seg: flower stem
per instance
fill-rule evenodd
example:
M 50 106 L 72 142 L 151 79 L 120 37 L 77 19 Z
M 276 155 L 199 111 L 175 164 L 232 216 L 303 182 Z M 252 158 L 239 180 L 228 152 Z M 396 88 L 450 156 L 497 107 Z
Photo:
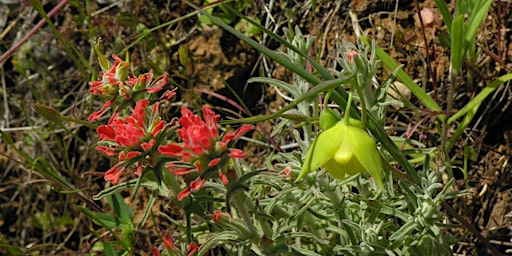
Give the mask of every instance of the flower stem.
M 361 104 L 361 114 L 362 112 L 361 120 L 362 126 L 365 130 L 366 128 L 367 112 L 366 105 L 366 101 L 365 96 L 364 96 L 360 87 L 356 86 L 356 88 L 355 88 L 359 96 L 359 97 Z
M 352 98 L 352 87 L 349 92 L 349 94 L 345 111 L 345 116 L 344 121 L 346 126 L 347 125 L 348 127 L 349 123 L 350 113 Z

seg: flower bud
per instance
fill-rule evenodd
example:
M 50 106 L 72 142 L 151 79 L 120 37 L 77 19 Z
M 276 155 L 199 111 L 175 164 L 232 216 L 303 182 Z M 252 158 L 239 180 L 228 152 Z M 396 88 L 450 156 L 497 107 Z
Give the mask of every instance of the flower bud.
M 54 108 L 38 104 L 33 104 L 33 108 L 42 116 L 46 119 L 52 122 L 60 122 L 61 116 L 61 114 L 56 110 Z
M 319 119 L 320 126 L 324 131 L 334 126 L 340 119 L 333 110 L 329 108 L 325 108 L 320 114 Z

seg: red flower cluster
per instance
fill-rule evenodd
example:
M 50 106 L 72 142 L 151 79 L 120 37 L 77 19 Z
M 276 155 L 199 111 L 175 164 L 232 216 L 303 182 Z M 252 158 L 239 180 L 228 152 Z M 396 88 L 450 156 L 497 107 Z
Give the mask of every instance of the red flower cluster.
M 170 162 L 166 165 L 173 174 L 178 175 L 184 175 L 193 172 L 197 172 L 202 174 L 195 180 L 189 183 L 189 187 L 184 190 L 178 195 L 178 199 L 181 200 L 191 194 L 201 189 L 212 171 L 217 172 L 224 184 L 228 184 L 228 179 L 222 171 L 222 167 L 232 158 L 243 158 L 244 154 L 243 150 L 230 148 L 229 144 L 237 140 L 246 133 L 254 129 L 253 125 L 244 125 L 234 132 L 227 132 L 219 135 L 219 128 L 217 122 L 220 116 L 215 114 L 210 108 L 205 106 L 202 110 L 204 121 L 185 107 L 181 108 L 182 116 L 179 120 L 181 127 L 177 132 L 183 143 L 170 143 L 164 146 L 158 146 L 158 152 L 165 156 L 181 158 L 179 162 Z
M 175 253 L 177 251 L 174 245 L 174 237 L 171 237 L 169 233 L 167 231 L 164 238 L 163 239 L 163 244 L 164 248 L 168 251 L 171 251 Z M 191 256 L 195 254 L 200 248 L 202 244 L 197 244 L 193 242 L 191 242 L 188 247 L 187 252 L 187 256 Z M 157 248 L 158 247 L 152 247 L 152 252 L 154 256 L 159 256 L 161 255 Z
M 168 82 L 168 75 L 166 72 L 153 81 L 154 76 L 152 70 L 148 73 L 139 75 L 138 77 L 133 75 L 128 75 L 129 63 L 120 59 L 120 58 L 113 54 L 112 57 L 115 61 L 112 65 L 108 62 L 104 56 L 100 57 L 100 64 L 102 60 L 104 60 L 106 67 L 102 66 L 102 71 L 100 72 L 101 78 L 90 83 L 90 93 L 105 96 L 110 99 L 102 106 L 100 110 L 93 113 L 89 116 L 89 121 L 93 121 L 99 118 L 110 108 L 116 103 L 119 94 L 124 100 L 130 100 L 138 93 L 142 92 L 147 93 L 155 93 L 160 91 Z
M 138 157 L 136 174 L 140 176 L 144 159 L 152 150 L 156 143 L 155 138 L 164 129 L 165 124 L 158 115 L 158 102 L 151 107 L 148 107 L 150 102 L 146 99 L 142 99 L 136 103 L 135 107 L 132 111 L 132 114 L 124 119 L 119 117 L 118 111 L 111 117 L 107 125 L 102 125 L 97 128 L 97 131 L 100 135 L 100 141 L 96 149 L 104 153 L 109 156 L 116 156 L 120 162 L 105 173 L 106 180 L 116 184 L 124 170 Z M 146 118 L 147 113 L 150 113 L 148 118 Z

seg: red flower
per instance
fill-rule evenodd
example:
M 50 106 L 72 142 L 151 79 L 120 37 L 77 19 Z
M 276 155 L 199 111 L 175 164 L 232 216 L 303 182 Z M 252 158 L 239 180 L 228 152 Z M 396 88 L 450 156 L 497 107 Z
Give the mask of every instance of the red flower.
M 121 89 L 122 91 L 125 86 L 124 83 L 127 77 L 129 67 L 129 63 L 120 59 L 120 58 L 112 54 L 112 57 L 115 61 L 108 71 L 101 71 L 100 73 L 101 77 L 96 81 L 91 82 L 90 85 L 91 86 L 90 93 L 100 95 L 115 96 L 119 94 Z
M 191 256 L 195 254 L 199 249 L 201 245 L 202 244 L 196 244 L 193 242 L 192 241 L 189 245 L 188 251 L 187 252 L 187 256 Z
M 215 223 L 219 223 L 221 218 L 223 217 L 223 213 L 221 211 L 217 210 L 215 210 L 213 216 L 212 214 L 212 218 Z
M 168 232 L 165 235 L 164 244 L 163 244 L 166 249 L 169 250 L 175 251 L 174 242 L 173 244 L 173 239 Z
M 89 122 L 92 122 L 98 119 L 114 104 L 114 100 L 113 99 L 108 101 L 101 107 L 101 109 L 93 113 L 89 116 Z
M 194 181 L 192 181 L 188 187 L 179 193 L 177 197 L 179 201 L 183 200 L 184 198 L 188 196 L 192 193 L 199 191 L 203 187 L 206 182 L 206 180 L 199 178 Z
M 141 159 L 137 163 L 136 175 L 141 175 L 143 162 L 147 160 L 143 156 L 150 154 L 157 143 L 155 139 L 164 128 L 165 124 L 157 115 L 159 111 L 157 102 L 151 107 L 150 112 L 146 110 L 150 107 L 148 100 L 144 99 L 137 102 L 135 106 L 132 110 L 132 114 L 124 119 L 120 118 L 118 113 L 113 114 L 107 125 L 102 125 L 97 128 L 97 131 L 100 135 L 100 141 L 96 149 L 103 152 L 109 156 L 116 156 L 120 162 L 105 173 L 105 179 L 116 184 L 127 166 L 126 161 L 137 157 Z M 148 113 L 149 119 L 145 114 Z M 151 160 L 148 164 L 152 165 Z
M 222 168 L 228 163 L 230 158 L 242 158 L 245 156 L 243 150 L 229 148 L 229 144 L 237 140 L 246 133 L 254 129 L 252 125 L 245 125 L 233 132 L 229 132 L 219 135 L 219 127 L 217 123 L 221 115 L 216 115 L 209 107 L 205 106 L 202 110 L 204 120 L 185 107 L 181 108 L 182 116 L 179 120 L 181 127 L 177 132 L 182 141 L 182 144 L 172 143 L 158 147 L 158 151 L 161 155 L 176 158 L 181 158 L 179 162 L 170 162 L 166 165 L 171 172 L 176 175 L 184 175 L 192 172 L 205 173 L 200 175 L 204 185 L 204 179 L 208 178 L 214 171 L 219 171 L 219 176 L 224 184 L 228 184 L 228 179 L 222 172 Z M 178 195 L 178 199 L 181 200 L 192 193 L 199 190 L 202 186 L 198 186 L 197 180 L 190 183 L 190 187 L 184 190 Z
M 153 247 L 152 250 L 153 255 L 156 256 L 161 256 L 160 252 L 158 251 L 157 247 Z
M 153 71 L 138 76 L 128 75 L 129 67 L 130 67 L 129 63 L 112 54 L 112 58 L 115 60 L 114 64 L 109 63 L 105 57 L 100 58 L 100 65 L 102 69 L 100 73 L 101 77 L 97 80 L 90 83 L 90 93 L 105 96 L 110 100 L 101 109 L 101 110 L 92 114 L 89 118 L 91 122 L 96 120 L 104 114 L 109 107 L 115 104 L 118 106 L 123 104 L 125 100 L 131 100 L 135 92 L 144 91 L 149 94 L 156 93 L 163 89 L 168 83 L 168 75 L 166 72 L 153 81 L 154 76 Z M 171 92 L 164 93 L 162 100 L 168 100 L 175 95 Z M 123 98 L 120 100 L 117 96 L 121 96 Z

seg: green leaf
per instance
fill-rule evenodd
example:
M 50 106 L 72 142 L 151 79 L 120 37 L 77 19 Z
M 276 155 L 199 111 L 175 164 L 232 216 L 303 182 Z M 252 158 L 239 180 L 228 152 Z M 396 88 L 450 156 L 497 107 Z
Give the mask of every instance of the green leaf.
M 118 228 L 120 229 L 122 225 L 119 218 L 116 217 L 108 214 L 102 213 L 94 213 L 94 214 L 96 218 L 91 220 L 94 222 L 98 225 L 100 225 L 104 227 L 112 229 L 114 228 Z
M 111 243 L 105 242 L 107 243 L 104 243 L 103 247 L 105 255 L 110 256 L 118 256 L 118 255 L 114 247 Z
M 133 208 L 128 207 L 119 193 L 115 193 L 107 198 L 108 200 L 110 205 L 114 211 L 114 212 L 119 218 L 122 224 L 133 224 Z
M 461 109 L 456 113 L 449 118 L 447 123 L 450 124 L 454 122 L 457 119 L 461 117 L 469 112 L 474 110 L 474 108 L 478 109 L 479 107 L 488 95 L 494 91 L 498 86 L 507 81 L 512 80 L 512 74 L 509 74 L 501 76 L 492 82 L 477 95 L 467 104 Z
M 417 228 L 418 224 L 415 222 L 411 220 L 410 220 L 404 224 L 399 230 L 392 234 L 389 238 L 389 240 L 393 241 L 394 240 L 399 240 L 406 239 L 404 238 L 410 234 L 413 230 Z
M 202 244 L 197 254 L 198 255 L 207 255 L 207 254 L 211 248 L 212 249 L 215 245 L 220 244 L 227 244 L 231 241 L 235 241 L 238 237 L 239 236 L 235 233 L 237 232 L 226 230 L 228 231 L 223 231 L 218 233 L 212 234 L 205 243 Z
M 476 33 L 480 25 L 485 17 L 490 6 L 492 2 L 492 0 L 486 0 L 485 2 L 481 2 L 479 3 L 483 3 L 476 11 L 471 13 L 472 14 L 469 20 L 469 23 L 466 31 L 464 36 L 465 44 L 466 45 L 463 53 L 465 56 L 465 52 L 468 50 L 467 48 L 475 38 Z M 476 10 L 471 10 L 474 11 Z
M 448 29 L 448 31 L 451 31 L 452 21 L 451 15 L 445 0 L 435 0 L 435 2 L 439 9 L 443 17 L 443 19 Z
M 460 15 L 453 20 L 452 25 L 452 29 L 450 34 L 451 38 L 451 44 L 450 48 L 451 54 L 451 63 L 453 75 L 457 75 L 460 71 L 464 58 L 463 53 L 465 52 L 463 48 L 463 28 L 464 16 Z
M 399 80 L 406 85 L 413 95 L 417 97 L 420 102 L 431 111 L 441 111 L 441 107 L 436 103 L 434 99 L 427 94 L 422 88 L 418 86 L 408 74 L 400 68 L 398 64 L 383 50 L 379 47 L 375 45 L 376 54 L 383 64 L 391 70 L 397 70 L 396 75 Z M 361 41 L 368 46 L 370 45 L 368 41 L 365 37 L 361 37 Z M 441 121 L 444 116 L 440 115 L 439 117 Z
M 280 110 L 272 114 L 268 115 L 262 115 L 246 118 L 224 121 L 223 124 L 234 124 L 242 122 L 243 123 L 255 123 L 264 121 L 276 118 L 281 116 L 285 112 L 296 107 L 299 103 L 305 100 L 312 98 L 320 93 L 328 91 L 339 86 L 350 79 L 346 73 L 344 73 L 345 75 L 342 79 L 330 80 L 322 82 L 312 88 L 307 92 L 299 98 L 284 107 Z
M 262 83 L 271 84 L 278 87 L 283 89 L 290 93 L 294 98 L 295 99 L 300 97 L 300 93 L 297 93 L 298 88 L 283 81 L 277 79 L 264 77 L 253 77 L 255 78 L 251 78 L 246 82 L 249 83 L 254 83 L 254 82 L 258 83 Z
M 146 207 L 142 218 L 137 226 L 138 231 L 139 230 L 142 229 L 142 228 L 146 221 L 152 211 L 153 206 L 156 201 L 156 199 L 158 195 L 159 189 L 154 189 L 145 207 Z

